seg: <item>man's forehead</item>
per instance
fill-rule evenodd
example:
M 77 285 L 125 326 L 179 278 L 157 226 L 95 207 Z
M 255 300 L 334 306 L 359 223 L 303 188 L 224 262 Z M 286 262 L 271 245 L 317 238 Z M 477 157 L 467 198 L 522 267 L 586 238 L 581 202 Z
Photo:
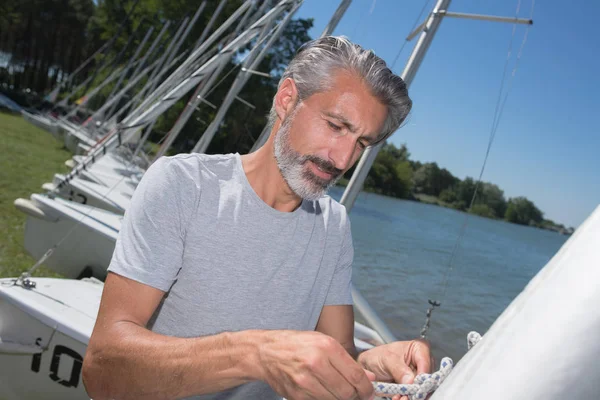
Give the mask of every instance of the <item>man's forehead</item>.
M 327 90 L 314 95 L 317 107 L 322 114 L 328 117 L 336 119 L 348 127 L 349 130 L 353 132 L 359 131 L 363 134 L 377 136 L 381 130 L 385 119 L 387 115 L 387 107 L 380 102 L 372 93 L 365 83 L 357 75 L 350 73 L 338 73 L 333 76 L 332 83 Z

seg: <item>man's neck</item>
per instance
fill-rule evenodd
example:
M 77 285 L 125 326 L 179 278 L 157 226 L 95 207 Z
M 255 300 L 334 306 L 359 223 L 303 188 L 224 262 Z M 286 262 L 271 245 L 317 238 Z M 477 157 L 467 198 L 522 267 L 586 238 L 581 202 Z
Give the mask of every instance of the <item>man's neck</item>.
M 301 203 L 302 199 L 291 190 L 284 179 L 277 164 L 273 150 L 273 144 L 270 139 L 258 150 L 253 153 L 241 156 L 244 171 L 250 184 L 259 197 L 269 206 L 281 212 L 291 212 L 298 208 Z

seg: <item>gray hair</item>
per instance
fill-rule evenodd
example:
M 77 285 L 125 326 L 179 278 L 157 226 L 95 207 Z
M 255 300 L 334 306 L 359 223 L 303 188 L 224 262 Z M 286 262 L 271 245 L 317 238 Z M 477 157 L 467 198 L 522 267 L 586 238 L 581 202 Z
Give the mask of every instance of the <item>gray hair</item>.
M 384 60 L 377 56 L 370 50 L 365 50 L 359 45 L 353 43 L 344 36 L 326 36 L 321 38 L 307 42 L 298 51 L 287 67 L 282 76 L 278 88 L 287 77 L 293 79 L 298 90 L 300 102 L 314 94 L 328 90 L 332 85 L 331 77 L 336 70 L 344 70 L 356 73 L 368 86 L 372 94 L 388 108 L 387 117 L 377 142 L 384 141 L 398 129 L 410 112 L 412 105 L 405 82 L 388 68 Z M 269 125 L 273 126 L 277 118 L 274 102 L 269 115 Z

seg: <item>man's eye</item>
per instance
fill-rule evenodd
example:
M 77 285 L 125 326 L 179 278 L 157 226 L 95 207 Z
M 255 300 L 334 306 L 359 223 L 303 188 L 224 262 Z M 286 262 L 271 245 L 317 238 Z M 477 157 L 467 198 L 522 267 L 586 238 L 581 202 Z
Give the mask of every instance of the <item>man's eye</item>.
M 328 124 L 331 129 L 337 132 L 341 131 L 342 128 L 340 126 L 336 125 L 333 123 L 329 121 L 327 121 Z
M 362 141 L 358 141 L 358 145 L 361 150 L 367 149 L 365 148 L 369 146 L 368 145 L 366 142 Z

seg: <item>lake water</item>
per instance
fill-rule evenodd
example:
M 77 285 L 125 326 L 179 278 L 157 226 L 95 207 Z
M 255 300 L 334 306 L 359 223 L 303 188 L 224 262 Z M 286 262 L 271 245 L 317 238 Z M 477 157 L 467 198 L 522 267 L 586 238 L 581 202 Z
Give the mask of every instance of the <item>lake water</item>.
M 465 229 L 452 262 L 451 255 L 467 214 L 451 209 L 362 192 L 350 214 L 355 250 L 353 280 L 355 285 L 400 340 L 417 338 L 424 323 L 429 298 L 439 300 L 443 304 L 434 310 L 428 335 L 436 361 L 447 355 L 457 362 L 466 351 L 466 334 L 473 329 L 483 335 L 509 303 L 520 293 L 530 280 L 556 253 L 568 237 L 552 232 L 469 215 Z M 344 189 L 335 187 L 330 194 L 339 201 Z M 448 276 L 445 296 L 443 296 L 445 276 Z

